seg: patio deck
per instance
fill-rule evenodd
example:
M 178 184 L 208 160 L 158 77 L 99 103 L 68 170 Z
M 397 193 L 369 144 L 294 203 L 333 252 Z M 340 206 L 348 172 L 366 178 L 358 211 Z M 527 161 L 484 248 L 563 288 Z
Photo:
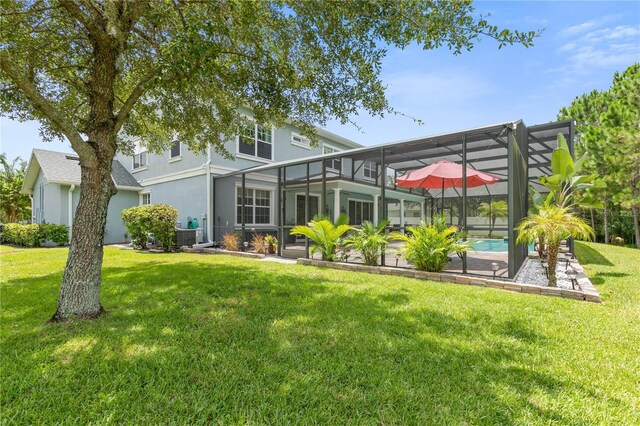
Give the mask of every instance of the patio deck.
M 492 261 L 498 263 L 499 268 L 496 274 L 497 277 L 508 277 L 508 252 L 487 252 L 471 251 L 467 253 L 467 273 L 472 275 L 493 276 L 493 272 L 491 266 Z M 305 252 L 304 245 L 296 244 L 287 244 L 287 248 L 283 250 L 283 257 L 290 258 L 305 258 Z M 462 273 L 462 259 L 455 255 L 453 255 L 450 262 L 444 272 Z M 396 255 L 398 252 L 398 247 L 391 244 L 385 253 L 386 266 L 396 266 Z M 409 263 L 403 257 L 399 257 L 397 267 L 410 267 Z M 354 259 L 352 255 L 349 259 L 349 263 L 364 263 L 359 259 Z M 309 257 L 317 260 L 321 260 L 321 255 L 318 253 L 314 256 Z

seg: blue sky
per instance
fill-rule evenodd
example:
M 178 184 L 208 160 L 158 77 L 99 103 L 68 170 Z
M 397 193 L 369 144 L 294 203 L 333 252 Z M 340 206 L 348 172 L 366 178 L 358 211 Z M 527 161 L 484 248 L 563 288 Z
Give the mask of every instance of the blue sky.
M 521 118 L 528 124 L 538 124 L 554 120 L 560 107 L 568 105 L 576 96 L 594 89 L 607 90 L 615 71 L 622 71 L 635 62 L 640 62 L 640 1 L 623 2 L 475 2 L 476 13 L 491 14 L 489 21 L 499 26 L 523 30 L 545 30 L 532 48 L 508 47 L 498 50 L 496 43 L 484 38 L 472 51 L 455 56 L 445 48 L 433 51 L 424 51 L 415 46 L 404 50 L 390 50 L 383 66 L 382 80 L 388 85 L 388 100 L 397 111 L 422 120 L 422 126 L 403 116 L 370 117 L 365 111 L 353 119 L 362 130 L 349 125 L 345 126 L 333 122 L 326 126 L 328 130 L 366 145 L 388 142 L 424 135 L 457 130 Z M 43 143 L 39 137 L 37 122 L 18 123 L 1 117 L 0 126 L 1 150 L 11 158 L 19 155 L 27 159 L 33 147 L 70 151 L 67 142 Z

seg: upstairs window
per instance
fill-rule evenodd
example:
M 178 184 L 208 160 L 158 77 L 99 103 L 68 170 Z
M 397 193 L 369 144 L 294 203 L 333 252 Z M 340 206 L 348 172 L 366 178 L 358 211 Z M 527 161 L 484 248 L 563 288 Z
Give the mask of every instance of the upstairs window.
M 150 205 L 151 203 L 151 194 L 149 193 L 144 193 L 146 194 L 141 194 L 141 205 Z
M 363 171 L 365 179 L 366 178 L 372 179 L 376 179 L 377 175 L 376 170 L 377 168 L 375 163 L 370 161 L 365 161 L 363 167 Z
M 134 155 L 133 158 L 133 169 L 136 169 L 141 168 L 147 166 L 147 152 L 141 152 L 139 153 Z
M 250 124 L 244 128 L 239 136 L 238 147 L 238 153 L 268 160 L 273 160 L 273 149 L 271 129 L 267 127 L 257 124 Z
M 310 147 L 310 140 L 307 138 L 295 133 L 292 133 L 291 139 L 291 143 L 298 146 L 309 149 Z
M 326 161 L 327 167 L 327 169 L 340 173 L 341 169 L 341 159 L 339 158 L 334 158 Z M 323 145 L 323 154 L 329 154 L 337 152 L 339 152 L 339 150 L 333 147 L 327 145 Z
M 174 140 L 171 147 L 170 152 L 170 158 L 175 158 L 180 157 L 181 153 L 181 145 L 179 141 L 175 140 Z

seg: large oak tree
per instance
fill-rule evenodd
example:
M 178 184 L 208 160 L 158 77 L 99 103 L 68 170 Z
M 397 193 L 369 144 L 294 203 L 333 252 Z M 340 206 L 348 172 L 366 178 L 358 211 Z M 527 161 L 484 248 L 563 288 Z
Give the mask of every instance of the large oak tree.
M 444 46 L 456 53 L 470 49 L 481 36 L 496 40 L 499 47 L 516 43 L 529 46 L 537 34 L 497 28 L 475 13 L 469 1 L 328 1 L 153 0 L 2 0 L 1 78 L 0 109 L 11 118 L 39 120 L 45 138 L 65 137 L 80 158 L 82 185 L 71 244 L 54 321 L 75 317 L 95 317 L 101 313 L 100 295 L 103 234 L 108 203 L 116 190 L 110 175 L 112 160 L 117 151 L 131 149 L 124 135 L 137 135 L 152 152 L 164 149 L 175 136 L 195 151 L 211 146 L 225 156 L 223 142 L 238 132 L 243 119 L 238 111 L 242 106 L 252 109 L 258 121 L 281 126 L 287 118 L 312 137 L 314 124 L 324 124 L 329 118 L 349 122 L 351 116 L 362 110 L 379 115 L 391 112 L 379 77 L 381 62 L 389 45 L 403 48 L 415 42 L 427 50 Z

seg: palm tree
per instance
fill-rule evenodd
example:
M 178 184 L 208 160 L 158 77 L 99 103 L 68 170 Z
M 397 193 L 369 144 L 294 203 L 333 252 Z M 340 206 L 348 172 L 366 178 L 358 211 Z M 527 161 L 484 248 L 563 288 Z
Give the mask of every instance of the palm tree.
M 17 156 L 12 162 L 8 161 L 5 153 L 0 154 L 0 198 L 1 214 L 0 221 L 11 222 L 15 222 L 29 219 L 31 215 L 31 203 L 28 195 L 21 192 L 22 185 L 25 177 L 27 163 Z
M 319 251 L 321 252 L 323 260 L 330 261 L 334 261 L 337 247 L 343 234 L 352 229 L 351 225 L 348 225 L 349 217 L 342 213 L 334 223 L 327 218 L 323 216 L 316 215 L 307 226 L 299 225 L 294 227 L 291 232 L 292 235 L 304 235 L 317 244 L 310 249 L 312 255 Z
M 377 265 L 379 256 L 388 243 L 388 238 L 384 233 L 385 228 L 389 225 L 390 221 L 385 219 L 376 226 L 371 221 L 364 221 L 357 233 L 345 239 L 345 245 L 349 248 L 353 249 L 361 254 L 366 265 L 373 266 Z
M 508 215 L 508 206 L 506 202 L 502 200 L 498 201 L 492 201 L 489 203 L 481 203 L 478 209 L 478 215 L 481 217 L 486 217 L 490 219 L 491 223 L 489 235 L 490 239 L 491 238 L 495 223 L 498 218 L 506 218 Z
M 595 234 L 592 228 L 581 218 L 574 215 L 568 208 L 554 205 L 543 205 L 538 208 L 537 212 L 529 214 L 518 226 L 518 236 L 515 242 L 522 244 L 535 242 L 539 237 L 543 237 L 545 243 L 547 248 L 547 255 L 549 286 L 557 287 L 556 266 L 560 243 L 563 240 L 570 237 L 589 240 L 593 238 Z

